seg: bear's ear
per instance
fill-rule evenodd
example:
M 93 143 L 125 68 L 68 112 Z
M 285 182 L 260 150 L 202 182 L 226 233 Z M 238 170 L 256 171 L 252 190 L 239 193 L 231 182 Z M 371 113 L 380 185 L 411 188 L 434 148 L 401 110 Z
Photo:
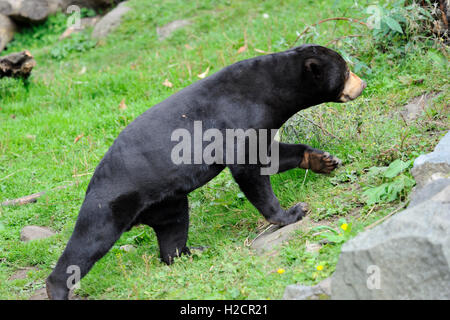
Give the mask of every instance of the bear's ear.
M 309 58 L 307 59 L 306 59 L 304 64 L 307 71 L 310 72 L 316 77 L 320 76 L 321 72 L 320 62 L 318 59 L 314 58 Z

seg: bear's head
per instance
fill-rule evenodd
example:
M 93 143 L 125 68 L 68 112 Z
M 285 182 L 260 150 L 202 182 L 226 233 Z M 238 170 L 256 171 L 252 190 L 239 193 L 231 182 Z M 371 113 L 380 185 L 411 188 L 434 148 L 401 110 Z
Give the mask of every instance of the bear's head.
M 362 80 L 356 75 L 350 71 L 344 59 L 336 52 L 323 46 L 308 44 L 295 48 L 302 58 L 302 68 L 301 77 L 302 91 L 306 93 L 310 97 L 314 97 L 313 104 L 318 104 L 324 102 L 347 102 L 353 100 L 359 96 L 366 87 L 366 82 Z

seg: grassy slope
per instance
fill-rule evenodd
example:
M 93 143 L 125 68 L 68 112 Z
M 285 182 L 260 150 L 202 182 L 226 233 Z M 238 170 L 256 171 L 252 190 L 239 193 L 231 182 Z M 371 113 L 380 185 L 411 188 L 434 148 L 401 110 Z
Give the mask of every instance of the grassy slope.
M 42 287 L 72 231 L 90 176 L 98 162 L 121 130 L 146 109 L 193 82 L 209 67 L 212 73 L 233 62 L 258 55 L 254 48 L 266 51 L 284 51 L 304 27 L 321 19 L 336 16 L 363 17 L 361 7 L 354 7 L 352 1 L 157 1 L 134 0 L 131 5 L 137 9 L 129 13 L 121 27 L 106 40 L 86 52 L 70 54 L 60 60 L 52 59 L 51 54 L 60 49 L 57 39 L 64 29 L 64 19 L 61 15 L 36 31 L 18 37 L 8 51 L 29 49 L 39 62 L 27 87 L 17 80 L 0 79 L 0 200 L 15 198 L 75 182 L 73 186 L 49 193 L 35 204 L 17 207 L 0 207 L 0 299 L 27 299 L 36 288 Z M 209 246 L 205 252 L 181 258 L 171 268 L 159 263 L 157 244 L 153 231 L 147 227 L 138 227 L 123 235 L 111 252 L 97 264 L 83 281 L 79 293 L 93 299 L 178 299 L 226 298 L 273 299 L 281 298 L 285 285 L 297 282 L 312 284 L 331 274 L 337 261 L 340 244 L 325 245 L 318 253 L 306 253 L 305 242 L 319 240 L 311 235 L 298 237 L 273 255 L 258 257 L 245 246 L 246 239 L 253 239 L 266 223 L 250 204 L 239 196 L 239 190 L 226 171 L 207 185 L 191 194 L 191 222 L 189 246 Z M 361 98 L 349 104 L 328 104 L 317 107 L 309 115 L 316 118 L 320 115 L 325 126 L 341 139 L 312 139 L 305 137 L 306 142 L 331 152 L 343 159 L 345 165 L 330 177 L 294 170 L 272 178 L 275 191 L 285 208 L 301 200 L 311 204 L 313 218 L 336 227 L 336 219 L 344 217 L 353 224 L 352 234 L 391 211 L 405 198 L 375 206 L 366 205 L 361 196 L 361 188 L 372 183 L 363 168 L 384 164 L 379 155 L 384 152 L 394 158 L 412 159 L 421 153 L 427 152 L 435 145 L 448 122 L 447 92 L 434 103 L 433 114 L 407 127 L 398 115 L 399 108 L 411 97 L 431 90 L 448 92 L 448 71 L 433 63 L 422 50 L 401 59 L 394 60 L 388 53 L 379 54 L 368 62 L 374 73 L 364 76 L 370 85 Z M 332 22 L 320 28 L 320 35 L 315 41 L 320 44 L 348 33 L 368 33 L 364 28 L 344 22 Z M 44 225 L 58 231 L 58 235 L 45 240 L 22 243 L 18 237 L 24 225 Z M 180 18 L 190 18 L 194 23 L 162 42 L 157 41 L 155 27 Z M 37 265 L 40 269 L 23 280 L 7 281 L 19 267 Z M 421 85 L 403 85 L 397 80 L 400 75 L 425 79 Z M 137 251 L 125 253 L 117 249 L 124 244 L 137 244 Z M 248 50 L 238 55 L 237 50 L 244 45 L 244 33 L 248 42 Z M 161 85 L 168 78 L 174 85 L 172 89 Z M 395 144 L 402 145 L 398 152 L 388 151 Z M 127 110 L 118 110 L 122 99 L 127 104 Z M 279 267 L 287 270 L 282 275 L 275 272 Z M 315 269 L 318 265 L 324 265 L 322 272 Z M 77 144 L 74 139 L 82 134 Z

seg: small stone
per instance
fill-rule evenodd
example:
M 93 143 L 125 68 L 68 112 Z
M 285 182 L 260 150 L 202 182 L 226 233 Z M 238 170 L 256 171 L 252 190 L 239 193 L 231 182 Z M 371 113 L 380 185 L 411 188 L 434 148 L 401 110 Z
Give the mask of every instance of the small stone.
M 322 248 L 321 244 L 317 243 L 313 243 L 308 241 L 306 241 L 306 247 L 305 251 L 311 253 L 320 252 L 318 251 Z
M 158 39 L 161 41 L 167 38 L 176 30 L 191 24 L 192 23 L 188 20 L 175 20 L 161 27 L 157 27 L 156 32 L 157 30 Z
M 304 217 L 303 219 L 297 222 L 280 228 L 279 226 L 273 225 L 256 238 L 251 245 L 251 248 L 255 250 L 259 254 L 261 254 L 272 250 L 276 247 L 284 243 L 290 239 L 297 230 L 304 232 L 308 231 L 314 224 L 309 217 Z
M 400 112 L 403 117 L 405 121 L 410 122 L 418 118 L 429 106 L 431 101 L 439 95 L 439 93 L 430 92 L 411 99 L 408 104 L 404 106 Z
M 298 284 L 292 285 L 288 285 L 285 290 L 283 297 L 284 300 L 321 300 L 330 299 L 331 293 L 331 278 L 327 278 L 314 286 L 306 286 Z
M 125 252 L 131 252 L 137 249 L 136 248 L 136 247 L 132 245 L 128 244 L 126 245 L 124 245 L 120 247 L 120 251 L 121 250 Z
M 55 232 L 50 229 L 46 227 L 34 226 L 27 226 L 22 229 L 20 236 L 20 240 L 25 242 L 38 239 L 42 239 L 50 237 L 56 234 Z

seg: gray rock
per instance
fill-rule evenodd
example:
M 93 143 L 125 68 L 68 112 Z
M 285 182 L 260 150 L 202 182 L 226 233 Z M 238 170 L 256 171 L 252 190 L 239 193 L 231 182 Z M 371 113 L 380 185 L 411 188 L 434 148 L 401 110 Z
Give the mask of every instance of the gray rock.
M 157 27 L 156 32 L 157 30 L 158 39 L 161 41 L 167 38 L 176 30 L 184 27 L 191 24 L 192 23 L 188 20 L 175 20 L 161 27 Z
M 306 242 L 306 246 L 305 251 L 310 253 L 319 252 L 322 247 L 323 246 L 319 243 L 315 243 L 307 241 Z
M 310 229 L 310 228 L 313 223 L 307 216 L 301 220 L 293 224 L 288 225 L 280 228 L 279 226 L 273 225 L 268 229 L 266 230 L 253 241 L 251 245 L 252 249 L 256 250 L 257 253 L 261 254 L 265 252 L 269 251 L 282 244 L 289 240 L 293 235 L 295 231 L 299 230 L 305 232 Z
M 443 153 L 450 152 L 450 131 L 446 133 L 446 134 L 440 141 L 437 145 L 434 150 L 434 152 L 441 153 Z
M 42 239 L 50 237 L 56 234 L 55 232 L 50 229 L 45 227 L 35 226 L 25 226 L 21 231 L 20 236 L 20 240 L 25 242 L 38 239 Z
M 60 0 L 0 0 L 0 13 L 8 16 L 15 20 L 23 22 L 32 23 L 38 23 L 43 21 L 51 14 L 56 13 L 60 9 L 58 2 Z
M 426 155 L 422 155 L 415 159 L 413 169 L 412 167 L 411 172 L 414 177 L 416 181 L 417 186 L 418 190 L 431 181 L 440 178 L 445 178 L 450 177 L 450 132 L 446 132 L 448 133 L 444 136 L 436 147 L 434 151 Z
M 450 186 L 447 186 L 429 200 L 422 202 L 399 213 L 375 228 L 362 233 L 344 244 L 341 253 L 335 272 L 332 278 L 332 299 L 450 299 Z
M 421 189 L 414 188 L 410 196 L 411 201 L 410 202 L 409 207 L 412 207 L 432 198 L 433 196 L 442 191 L 445 187 L 450 186 L 450 179 L 438 179 L 428 183 Z
M 429 106 L 431 101 L 440 94 L 431 92 L 419 96 L 412 99 L 403 108 L 400 112 L 404 119 L 408 122 L 410 122 L 418 118 Z
M 284 300 L 320 300 L 329 299 L 331 294 L 331 278 L 327 278 L 318 284 L 314 286 L 306 286 L 297 284 L 293 285 L 288 285 L 285 290 L 283 297 Z
M 124 245 L 120 247 L 120 251 L 121 250 L 125 252 L 131 252 L 137 249 L 136 248 L 136 247 L 132 245 L 128 244 L 126 245 Z
M 121 3 L 115 8 L 108 13 L 98 22 L 96 24 L 92 33 L 92 37 L 98 39 L 106 37 L 109 33 L 115 29 L 120 25 L 122 17 L 132 8 L 127 7 L 128 1 Z
M 50 1 L 58 2 L 60 8 L 61 7 L 64 11 L 71 5 L 76 5 L 80 7 L 81 8 L 88 8 L 97 10 L 100 9 L 105 9 L 110 7 L 116 4 L 117 3 L 123 1 L 121 0 L 52 0 Z
M 12 40 L 15 32 L 17 28 L 15 24 L 9 17 L 4 15 L 0 13 L 0 53 L 5 48 L 8 43 Z

